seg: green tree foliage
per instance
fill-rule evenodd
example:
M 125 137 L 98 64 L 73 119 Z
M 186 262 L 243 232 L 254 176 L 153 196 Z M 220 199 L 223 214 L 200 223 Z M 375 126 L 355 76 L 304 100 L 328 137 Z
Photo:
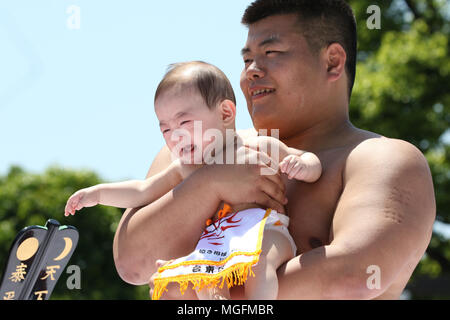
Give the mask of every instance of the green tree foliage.
M 44 225 L 49 218 L 55 219 L 62 224 L 75 226 L 79 231 L 80 237 L 78 245 L 68 265 L 79 265 L 81 272 L 81 289 L 68 289 L 66 283 L 69 276 L 66 272 L 62 274 L 52 295 L 51 299 L 148 299 L 148 286 L 137 287 L 130 285 L 121 280 L 115 269 L 112 252 L 112 243 L 114 234 L 123 211 L 113 207 L 99 206 L 83 209 L 74 216 L 64 217 L 64 207 L 69 196 L 78 189 L 101 183 L 99 177 L 94 173 L 86 171 L 73 171 L 55 167 L 51 167 L 42 174 L 33 174 L 25 172 L 20 167 L 12 167 L 7 175 L 0 178 L 0 272 L 3 272 L 10 246 L 17 233 L 24 227 L 32 225 Z
M 426 156 L 432 170 L 437 204 L 437 220 L 444 223 L 450 223 L 450 151 L 449 139 L 444 138 L 448 132 L 450 120 L 450 5 L 448 1 L 440 0 L 388 0 L 372 2 L 381 8 L 381 29 L 371 29 L 367 27 L 366 20 L 371 14 L 367 13 L 368 1 L 349 1 L 356 13 L 358 29 L 358 54 L 357 77 L 350 107 L 350 115 L 353 123 L 359 127 L 382 134 L 389 137 L 407 140 L 419 148 Z M 410 284 L 412 298 L 433 298 L 450 297 L 450 290 L 444 291 L 435 290 L 428 294 L 420 293 L 420 281 L 426 278 L 450 279 L 450 240 L 435 232 L 425 256 L 416 270 Z M 443 282 L 436 281 L 436 285 Z

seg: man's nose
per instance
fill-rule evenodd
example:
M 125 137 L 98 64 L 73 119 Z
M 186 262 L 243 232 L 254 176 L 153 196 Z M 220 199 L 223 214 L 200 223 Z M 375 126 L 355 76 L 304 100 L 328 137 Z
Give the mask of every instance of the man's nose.
M 262 67 L 255 62 L 257 61 L 253 61 L 248 67 L 246 71 L 246 76 L 248 80 L 253 81 L 257 79 L 263 78 L 265 74 Z

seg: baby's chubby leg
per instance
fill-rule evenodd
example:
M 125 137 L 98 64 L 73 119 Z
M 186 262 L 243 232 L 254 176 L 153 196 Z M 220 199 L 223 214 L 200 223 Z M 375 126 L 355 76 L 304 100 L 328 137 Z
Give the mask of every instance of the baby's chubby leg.
M 280 265 L 292 258 L 292 250 L 290 241 L 280 232 L 273 230 L 265 230 L 263 238 L 262 249 L 258 263 L 252 269 L 256 276 L 254 277 L 249 276 L 245 284 L 245 295 L 248 300 L 275 300 L 278 295 L 278 285 L 277 270 Z
M 222 288 L 217 287 L 211 288 L 204 288 L 201 290 L 196 290 L 197 296 L 199 300 L 230 300 L 230 293 L 226 283 L 225 283 Z

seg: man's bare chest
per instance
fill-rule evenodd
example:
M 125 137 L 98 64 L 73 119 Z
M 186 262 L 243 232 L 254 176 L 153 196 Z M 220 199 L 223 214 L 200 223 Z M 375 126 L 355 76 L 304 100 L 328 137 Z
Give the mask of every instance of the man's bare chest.
M 289 201 L 287 207 L 287 211 L 290 218 L 290 223 L 289 230 L 298 248 L 299 253 L 311 250 L 311 249 L 331 243 L 331 236 L 330 232 L 332 224 L 334 213 L 342 191 L 342 173 L 343 163 L 336 162 L 334 163 L 325 163 L 324 170 L 320 179 L 315 183 L 311 184 L 288 179 L 284 177 L 286 185 L 286 194 Z

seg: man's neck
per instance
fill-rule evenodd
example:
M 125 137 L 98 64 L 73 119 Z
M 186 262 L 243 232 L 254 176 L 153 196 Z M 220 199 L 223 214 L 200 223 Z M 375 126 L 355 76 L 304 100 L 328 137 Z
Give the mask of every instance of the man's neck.
M 326 119 L 298 132 L 298 133 L 287 138 L 281 139 L 287 146 L 307 151 L 316 152 L 345 145 L 348 140 L 357 129 L 351 123 L 346 112 L 345 114 L 337 115 L 330 118 Z

